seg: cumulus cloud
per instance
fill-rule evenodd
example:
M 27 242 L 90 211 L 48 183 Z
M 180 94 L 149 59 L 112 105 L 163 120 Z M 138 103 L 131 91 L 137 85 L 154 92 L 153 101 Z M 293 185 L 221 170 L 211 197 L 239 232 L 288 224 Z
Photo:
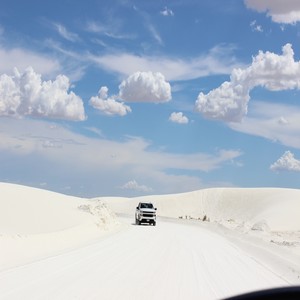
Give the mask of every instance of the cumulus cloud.
M 190 121 L 189 120 L 186 116 L 184 116 L 182 112 L 177 112 L 179 113 L 174 112 L 170 115 L 169 120 L 172 122 L 180 124 L 186 124 Z
M 125 116 L 129 112 L 131 112 L 131 108 L 122 101 L 131 102 L 144 102 L 161 103 L 169 101 L 171 98 L 171 87 L 169 83 L 165 81 L 164 77 L 161 73 L 143 72 L 136 72 L 130 76 L 119 85 L 119 94 L 108 97 L 108 89 L 106 86 L 102 86 L 99 91 L 97 96 L 91 97 L 89 103 L 90 105 L 99 110 L 106 115 L 114 115 Z
M 259 12 L 267 12 L 267 15 L 271 17 L 273 22 L 279 23 L 292 24 L 300 21 L 300 2 L 296 0 L 284 0 L 286 1 L 278 0 L 244 0 L 247 7 L 255 10 Z
M 41 75 L 36 73 L 32 67 L 28 67 L 22 74 L 16 69 L 14 69 L 14 74 L 11 76 L 4 74 L 0 76 L 0 116 L 9 116 L 13 117 L 30 116 L 45 117 L 59 119 L 64 119 L 77 121 L 85 120 L 84 108 L 82 99 L 72 92 L 69 92 L 70 84 L 69 79 L 63 75 L 58 75 L 54 81 L 42 81 Z
M 247 113 L 247 109 L 249 98 L 249 90 L 241 85 L 240 84 L 236 85 L 231 82 L 224 82 L 220 87 L 216 89 L 211 91 L 207 94 L 200 92 L 197 99 L 195 103 L 195 111 L 199 112 L 207 118 L 231 122 L 241 121 L 242 117 Z
M 150 192 L 153 190 L 145 185 L 141 185 L 136 182 L 136 180 L 132 180 L 126 183 L 122 186 L 121 185 L 121 189 L 130 190 L 132 190 L 142 192 Z
M 273 171 L 293 171 L 300 172 L 300 160 L 295 159 L 293 153 L 289 151 L 286 151 L 275 163 L 270 166 L 270 169 Z
M 146 102 L 159 103 L 168 102 L 171 98 L 171 88 L 170 84 L 166 81 L 164 76 L 160 73 L 146 72 L 136 72 L 130 76 L 120 84 L 119 89 L 119 97 L 123 100 L 129 102 Z
M 124 116 L 129 112 L 131 112 L 131 108 L 123 103 L 124 102 L 120 102 L 116 101 L 113 97 L 108 97 L 108 89 L 105 85 L 99 89 L 98 95 L 90 98 L 89 104 L 96 109 L 100 110 L 103 114 L 110 116 L 115 115 Z
M 250 99 L 249 93 L 255 86 L 261 86 L 271 91 L 276 91 L 300 88 L 300 62 L 294 60 L 294 53 L 291 44 L 286 44 L 282 49 L 283 52 L 281 56 L 271 52 L 265 52 L 259 51 L 258 55 L 254 57 L 250 66 L 244 69 L 240 68 L 233 69 L 229 81 L 224 82 L 221 86 L 211 91 L 207 94 L 200 92 L 195 103 L 195 110 L 201 113 L 206 117 L 211 119 L 222 120 L 228 122 L 239 122 L 247 113 L 248 103 Z

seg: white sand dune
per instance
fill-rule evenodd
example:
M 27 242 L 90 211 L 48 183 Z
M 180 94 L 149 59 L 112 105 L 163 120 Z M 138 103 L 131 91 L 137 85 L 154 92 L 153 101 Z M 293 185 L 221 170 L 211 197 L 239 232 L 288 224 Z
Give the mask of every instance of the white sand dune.
M 272 231 L 300 231 L 300 190 L 277 188 L 212 188 L 186 193 L 167 195 L 157 195 L 134 198 L 97 198 L 104 200 L 115 212 L 120 213 L 133 214 L 136 204 L 140 201 L 150 201 L 154 203 L 158 209 L 158 215 L 173 218 L 185 217 L 203 220 L 204 216 L 212 221 L 223 223 L 225 222 L 243 224 L 259 228 L 259 224 L 265 224 Z
M 118 222 L 115 215 L 102 203 L 96 200 L 94 201 L 65 195 L 53 192 L 14 184 L 0 183 L 0 270 L 6 268 L 32 261 L 50 255 L 56 254 L 64 250 L 74 248 L 100 236 L 104 233 L 118 226 Z
M 114 212 L 122 214 L 131 214 L 133 219 L 136 204 L 140 201 L 149 201 L 155 204 L 158 210 L 158 215 L 163 217 L 201 220 L 205 219 L 213 223 L 218 224 L 235 231 L 244 234 L 257 237 L 267 242 L 281 246 L 291 252 L 300 256 L 300 190 L 279 188 L 211 188 L 185 193 L 169 195 L 155 195 L 133 198 L 114 198 L 110 197 L 98 198 L 105 202 Z
M 215 299 L 261 288 L 300 284 L 300 191 L 289 189 L 259 188 L 248 189 L 226 188 L 208 189 L 173 195 L 156 195 L 136 198 L 104 197 L 85 199 L 68 196 L 43 190 L 5 183 L 0 183 L 0 299 L 97 299 L 134 299 L 135 292 L 144 293 L 146 286 L 155 286 L 152 293 L 144 295 L 144 299 L 186 299 L 187 294 L 189 299 Z M 133 226 L 135 207 L 139 201 L 150 201 L 154 203 L 160 216 L 156 227 L 140 226 Z M 141 266 L 147 268 L 145 273 Z

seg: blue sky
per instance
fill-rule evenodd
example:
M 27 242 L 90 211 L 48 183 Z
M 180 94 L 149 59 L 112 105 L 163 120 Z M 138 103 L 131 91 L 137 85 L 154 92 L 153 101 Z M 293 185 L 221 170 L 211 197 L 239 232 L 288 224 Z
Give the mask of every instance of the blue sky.
M 177 193 L 212 187 L 277 187 L 300 188 L 300 25 L 300 5 L 292 1 L 251 0 L 167 1 L 36 1 L 2 0 L 0 7 L 0 181 L 18 183 L 84 197 L 105 196 L 135 196 L 153 194 Z

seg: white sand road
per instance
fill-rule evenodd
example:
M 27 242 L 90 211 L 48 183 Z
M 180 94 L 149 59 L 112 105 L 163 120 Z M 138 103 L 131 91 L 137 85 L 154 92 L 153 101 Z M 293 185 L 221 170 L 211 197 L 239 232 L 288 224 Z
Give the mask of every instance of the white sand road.
M 159 219 L 156 227 L 152 226 L 137 226 L 133 224 L 133 218 L 124 217 L 120 219 L 127 224 L 120 231 L 102 238 L 87 246 L 83 247 L 21 266 L 2 271 L 0 275 L 0 300 L 13 299 L 64 299 L 207 299 L 218 299 L 250 291 L 273 287 L 278 287 L 290 285 L 287 279 L 238 247 L 231 241 L 201 226 L 178 220 L 174 221 Z

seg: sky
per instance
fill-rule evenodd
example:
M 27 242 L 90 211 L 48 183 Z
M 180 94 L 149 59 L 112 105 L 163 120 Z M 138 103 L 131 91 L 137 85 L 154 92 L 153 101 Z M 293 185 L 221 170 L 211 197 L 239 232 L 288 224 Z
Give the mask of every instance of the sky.
M 39 1 L 1 0 L 0 5 L 0 181 L 21 184 L 82 197 L 115 196 L 133 197 L 142 195 L 179 193 L 214 187 L 267 187 L 300 188 L 300 2 L 292 0 L 176 0 L 172 1 L 120 0 L 102 1 L 98 0 L 76 1 L 65 0 Z

